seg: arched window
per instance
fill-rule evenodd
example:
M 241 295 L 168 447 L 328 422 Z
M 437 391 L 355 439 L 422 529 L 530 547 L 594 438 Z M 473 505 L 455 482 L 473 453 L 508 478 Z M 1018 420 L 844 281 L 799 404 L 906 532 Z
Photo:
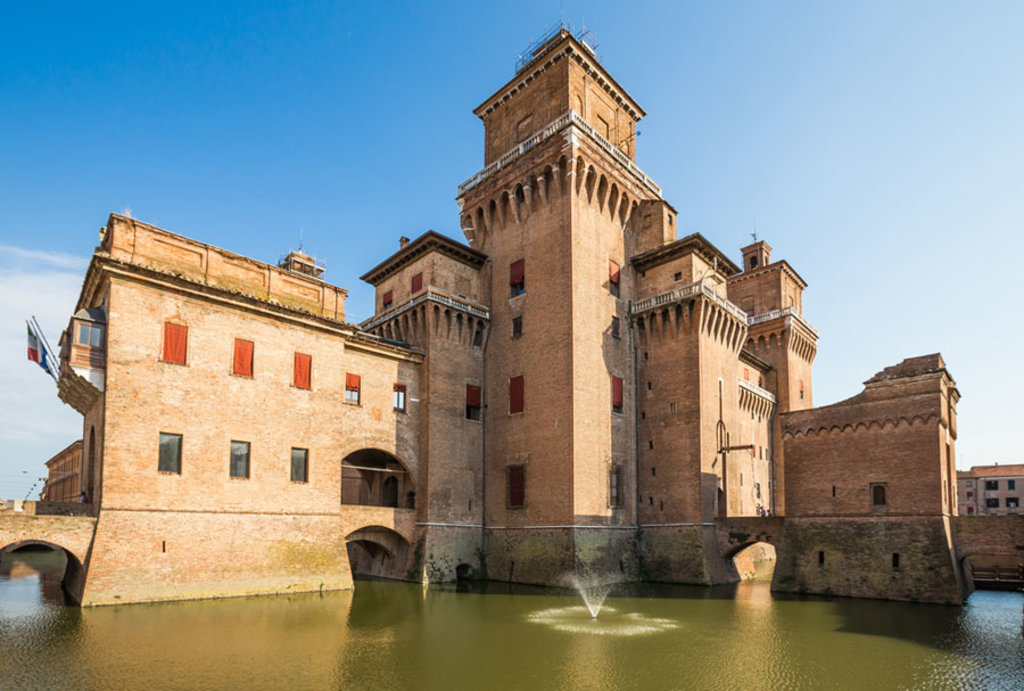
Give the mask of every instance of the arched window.
M 879 484 L 872 486 L 872 504 L 875 506 L 883 506 L 887 504 L 886 489 L 884 485 Z

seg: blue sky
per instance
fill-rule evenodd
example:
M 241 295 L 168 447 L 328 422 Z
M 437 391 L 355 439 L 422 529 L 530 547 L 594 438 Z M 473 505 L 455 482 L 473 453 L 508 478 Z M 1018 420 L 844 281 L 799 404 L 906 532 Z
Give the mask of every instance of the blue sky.
M 136 218 L 271 262 L 299 242 L 328 263 L 328 279 L 351 290 L 347 314 L 355 322 L 370 314 L 372 293 L 357 277 L 397 248 L 397 237 L 434 229 L 459 238 L 455 186 L 482 166 L 483 129 L 471 110 L 511 76 L 515 54 L 560 17 L 594 29 L 602 63 L 650 114 L 639 126 L 638 164 L 656 180 L 679 213 L 681 234 L 699 231 L 736 259 L 754 229 L 809 282 L 803 310 L 822 336 L 814 373 L 814 402 L 824 405 L 854 394 L 873 373 L 906 357 L 941 350 L 962 391 L 958 465 L 1024 461 L 1014 442 L 1020 408 L 1015 392 L 1024 372 L 1014 346 L 1022 339 L 1015 309 L 1022 300 L 1016 241 L 1024 225 L 1024 4 L 1016 2 L 784 2 L 560 3 L 527 1 L 512 3 L 175 3 L 158 9 L 135 3 L 10 4 L 0 25 L 0 295 L 6 317 L 0 331 L 0 443 L 0 496 L 22 496 L 46 459 L 81 433 L 76 415 L 55 397 L 51 381 L 25 361 L 23 316 L 36 313 L 54 344 L 72 309 L 86 259 L 109 212 L 129 209 Z

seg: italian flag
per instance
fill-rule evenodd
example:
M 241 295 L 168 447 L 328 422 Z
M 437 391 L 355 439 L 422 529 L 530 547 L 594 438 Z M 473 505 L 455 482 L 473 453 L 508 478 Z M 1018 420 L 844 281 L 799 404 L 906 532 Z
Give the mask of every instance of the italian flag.
M 27 353 L 29 360 L 37 363 L 42 364 L 42 360 L 44 356 L 44 351 L 38 339 L 34 333 L 30 325 L 26 324 L 27 328 L 27 336 L 28 340 Z

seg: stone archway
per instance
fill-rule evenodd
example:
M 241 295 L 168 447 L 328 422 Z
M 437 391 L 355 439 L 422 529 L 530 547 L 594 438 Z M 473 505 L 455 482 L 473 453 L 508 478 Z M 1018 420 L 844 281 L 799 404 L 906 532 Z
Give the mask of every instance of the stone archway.
M 346 537 L 346 544 L 353 578 L 379 578 L 397 580 L 410 580 L 409 573 L 411 552 L 409 542 L 399 533 L 383 526 L 368 526 L 353 532 Z
M 751 541 L 740 545 L 728 551 L 724 556 L 726 562 L 726 571 L 731 576 L 730 580 L 747 581 L 753 580 L 770 582 L 773 578 L 777 559 L 775 546 L 765 541 Z
M 413 477 L 406 465 L 391 453 L 376 448 L 366 448 L 350 453 L 342 461 L 341 503 L 345 505 L 379 506 L 408 509 L 415 508 L 415 485 Z
M 81 561 L 74 552 L 60 545 L 32 538 L 8 544 L 0 548 L 0 561 L 11 561 L 12 555 L 20 551 L 26 551 L 34 549 L 43 549 L 62 554 L 66 561 L 61 577 L 50 580 L 44 576 L 41 584 L 44 597 L 49 600 L 59 600 L 62 604 L 75 605 L 80 605 L 85 572 Z M 58 590 L 62 597 L 58 597 Z

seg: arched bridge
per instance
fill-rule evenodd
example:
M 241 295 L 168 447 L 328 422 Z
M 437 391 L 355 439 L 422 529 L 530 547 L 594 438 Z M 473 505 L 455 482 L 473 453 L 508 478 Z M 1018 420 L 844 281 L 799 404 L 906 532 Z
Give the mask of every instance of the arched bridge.
M 85 567 L 95 531 L 96 519 L 90 516 L 48 515 L 35 515 L 33 503 L 27 503 L 29 511 L 0 511 L 0 556 L 10 551 L 29 545 L 42 545 L 64 551 L 67 557 L 67 565 L 62 586 L 69 598 L 76 603 L 81 601 L 85 579 Z

